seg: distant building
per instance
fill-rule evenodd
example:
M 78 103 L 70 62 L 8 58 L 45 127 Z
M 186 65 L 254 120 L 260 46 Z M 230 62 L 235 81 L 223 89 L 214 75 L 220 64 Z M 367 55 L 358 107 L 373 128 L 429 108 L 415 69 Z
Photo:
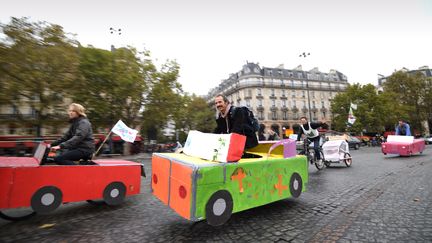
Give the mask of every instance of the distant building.
M 410 70 L 404 67 L 403 68 L 399 70 L 395 70 L 395 72 L 400 71 L 405 72 L 409 74 L 412 74 L 420 72 L 427 77 L 432 77 L 432 69 L 431 69 L 427 66 L 423 66 L 421 67 L 420 67 L 416 70 Z M 379 74 L 378 83 L 378 87 L 382 87 L 383 83 L 385 83 L 387 80 L 389 76 L 386 76 Z
M 309 71 L 303 71 L 301 65 L 293 69 L 286 69 L 281 65 L 275 68 L 261 67 L 257 64 L 247 62 L 242 69 L 236 73 L 229 75 L 228 79 L 222 81 L 219 86 L 210 90 L 206 98 L 209 104 L 213 104 L 214 98 L 217 94 L 221 93 L 227 96 L 231 103 L 237 106 L 242 105 L 249 107 L 263 124 L 268 128 L 272 128 L 280 134 L 283 132 L 283 128 L 289 129 L 296 128 L 299 118 L 303 116 L 308 117 L 310 121 L 320 121 L 324 117 L 331 126 L 331 118 L 330 103 L 332 98 L 338 93 L 344 91 L 348 85 L 347 77 L 342 73 L 333 69 L 328 73 L 324 73 L 315 68 Z

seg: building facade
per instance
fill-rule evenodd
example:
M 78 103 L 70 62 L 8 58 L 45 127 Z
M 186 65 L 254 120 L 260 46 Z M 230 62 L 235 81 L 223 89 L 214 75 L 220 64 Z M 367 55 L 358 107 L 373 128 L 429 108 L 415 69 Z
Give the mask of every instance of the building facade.
M 348 84 L 347 77 L 340 72 L 331 69 L 329 73 L 320 72 L 317 67 L 309 71 L 303 71 L 301 66 L 294 69 L 285 69 L 282 64 L 276 68 L 261 67 L 257 64 L 247 62 L 242 69 L 236 73 L 230 75 L 228 79 L 222 81 L 220 85 L 210 90 L 206 98 L 209 104 L 213 104 L 214 98 L 217 94 L 223 94 L 228 97 L 231 103 L 237 106 L 243 105 L 249 107 L 259 119 L 260 123 L 265 125 L 267 129 L 271 128 L 281 134 L 283 134 L 284 129 L 294 129 L 298 126 L 299 118 L 303 116 L 308 117 L 310 121 L 322 121 L 324 118 L 331 127 L 331 117 L 330 104 L 332 99 L 337 93 L 342 92 L 347 88 Z

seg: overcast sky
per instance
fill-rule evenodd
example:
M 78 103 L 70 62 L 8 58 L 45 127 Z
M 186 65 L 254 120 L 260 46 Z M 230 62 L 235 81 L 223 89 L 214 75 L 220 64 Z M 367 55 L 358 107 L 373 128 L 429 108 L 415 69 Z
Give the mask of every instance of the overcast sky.
M 301 64 L 306 71 L 316 67 L 323 72 L 335 69 L 345 74 L 350 83 L 377 83 L 377 74 L 389 75 L 396 69 L 406 68 L 413 69 L 426 65 L 432 68 L 432 0 L 262 0 L 125 0 L 119 1 L 81 0 L 69 1 L 47 0 L 15 0 L 3 2 L 0 11 L 0 23 L 8 23 L 11 17 L 29 17 L 33 21 L 45 21 L 63 26 L 65 31 L 76 34 L 76 39 L 84 45 L 92 45 L 98 48 L 109 49 L 111 45 L 120 46 L 132 45 L 139 50 L 148 49 L 160 64 L 167 59 L 177 60 L 181 67 L 179 80 L 188 93 L 205 94 L 232 73 L 239 71 L 246 62 L 259 62 L 260 66 L 273 67 L 283 63 L 288 70 Z M 110 34 L 109 27 L 122 28 L 121 35 Z M 301 52 L 311 52 L 307 58 L 298 58 Z

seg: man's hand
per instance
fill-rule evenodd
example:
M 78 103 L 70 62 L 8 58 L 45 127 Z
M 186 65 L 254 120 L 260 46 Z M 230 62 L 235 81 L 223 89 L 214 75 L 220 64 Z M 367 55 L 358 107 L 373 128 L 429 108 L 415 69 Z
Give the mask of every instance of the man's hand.
M 57 146 L 51 147 L 51 150 L 55 151 L 60 149 L 60 147 L 58 144 Z

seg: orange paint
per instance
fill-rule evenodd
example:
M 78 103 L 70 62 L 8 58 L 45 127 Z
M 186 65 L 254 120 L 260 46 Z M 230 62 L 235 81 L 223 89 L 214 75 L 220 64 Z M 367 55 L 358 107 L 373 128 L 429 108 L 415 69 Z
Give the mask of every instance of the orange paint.
M 243 184 L 242 180 L 246 177 L 246 175 L 243 170 L 242 168 L 239 168 L 235 171 L 237 171 L 237 173 L 232 175 L 231 178 L 231 180 L 237 180 L 239 184 L 239 189 L 240 193 L 243 193 L 244 191 Z
M 154 155 L 152 159 L 152 172 L 151 185 L 153 190 L 153 194 L 163 202 L 163 203 L 168 204 L 168 199 L 169 191 L 168 193 L 169 183 L 170 162 L 168 159 L 160 157 Z
M 170 198 L 169 203 L 170 207 L 183 217 L 190 220 L 191 199 L 192 187 L 192 168 L 178 163 L 174 159 L 172 162 L 170 184 Z
M 279 196 L 281 197 L 282 195 L 283 190 L 287 190 L 288 188 L 288 186 L 286 185 L 282 185 L 282 175 L 280 174 L 278 174 L 278 183 L 274 185 L 275 189 L 279 190 L 278 191 Z

